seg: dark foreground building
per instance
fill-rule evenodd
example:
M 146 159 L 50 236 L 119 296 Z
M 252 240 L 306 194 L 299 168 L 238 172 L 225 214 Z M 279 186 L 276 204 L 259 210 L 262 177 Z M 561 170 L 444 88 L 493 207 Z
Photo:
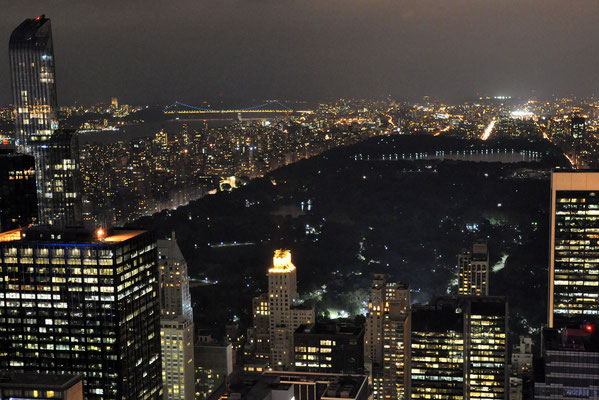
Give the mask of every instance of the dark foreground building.
M 75 228 L 59 230 L 46 227 L 37 227 L 0 233 L 0 269 L 3 278 L 0 285 L 0 371 L 54 374 L 82 374 L 85 399 L 158 399 L 162 397 L 160 347 L 160 334 L 156 242 L 148 232 L 131 230 L 99 230 L 95 232 Z
M 543 334 L 543 373 L 538 377 L 535 383 L 535 399 L 543 400 L 548 399 L 599 399 L 599 337 L 598 326 L 593 324 L 583 324 L 577 327 L 569 327 L 559 331 L 555 329 L 544 329 Z
M 11 150 L 0 150 L 0 232 L 28 226 L 36 222 L 37 218 L 37 200 L 35 179 L 34 160 L 32 156 L 16 153 Z
M 368 389 L 368 380 L 366 376 L 359 375 L 332 374 L 301 372 L 268 371 L 260 374 L 235 372 L 229 379 L 228 384 L 224 385 L 213 393 L 207 400 L 263 400 L 267 399 L 280 400 L 367 400 L 369 396 Z
M 364 328 L 350 323 L 333 323 L 323 323 L 303 324 L 298 327 L 294 333 L 295 359 L 295 371 L 358 374 L 364 374 Z

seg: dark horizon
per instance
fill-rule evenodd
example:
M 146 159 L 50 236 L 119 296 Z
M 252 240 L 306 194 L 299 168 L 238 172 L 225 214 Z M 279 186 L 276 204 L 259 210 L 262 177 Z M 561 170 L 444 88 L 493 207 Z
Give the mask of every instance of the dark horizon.
M 536 96 L 542 98 L 555 94 L 585 96 L 595 94 L 595 82 L 599 81 L 596 17 L 599 13 L 599 1 L 585 0 L 575 2 L 538 0 L 490 2 L 477 0 L 423 1 L 416 3 L 400 0 L 330 0 L 322 2 L 260 0 L 255 2 L 228 0 L 207 0 L 201 3 L 186 0 L 175 4 L 151 4 L 139 1 L 126 2 L 106 1 L 99 4 L 64 1 L 54 4 L 37 1 L 4 5 L 0 21 L 0 35 L 5 38 L 4 50 L 0 52 L 0 105 L 12 103 L 8 62 L 8 40 L 12 31 L 25 19 L 44 14 L 52 20 L 56 61 L 59 105 L 107 103 L 113 95 L 125 104 L 169 104 L 176 100 L 192 104 L 219 101 L 241 105 L 268 98 L 296 99 L 312 101 L 345 97 L 417 99 L 425 95 L 449 101 L 459 101 L 479 95 Z

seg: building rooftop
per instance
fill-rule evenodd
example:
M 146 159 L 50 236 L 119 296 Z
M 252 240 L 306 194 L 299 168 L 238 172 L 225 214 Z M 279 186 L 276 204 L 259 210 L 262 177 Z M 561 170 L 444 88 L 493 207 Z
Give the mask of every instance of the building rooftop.
M 415 304 L 412 308 L 412 326 L 413 330 L 422 331 L 443 332 L 451 330 L 456 331 L 463 331 L 463 324 L 464 313 L 470 306 L 470 313 L 474 314 L 491 315 L 505 315 L 506 311 L 506 298 L 502 296 L 475 296 L 471 295 L 465 296 L 441 296 L 433 297 L 428 304 Z
M 352 399 L 357 397 L 364 384 L 364 380 L 356 377 L 350 376 L 343 376 L 336 381 L 330 384 L 325 391 L 321 399 Z
M 102 229 L 92 230 L 79 227 L 69 228 L 54 228 L 50 226 L 34 226 L 36 227 L 21 228 L 0 233 L 0 242 L 40 242 L 56 244 L 90 244 L 117 243 L 126 241 L 148 231 L 142 230 L 110 229 Z
M 82 379 L 80 375 L 60 374 L 17 373 L 0 371 L 0 388 L 29 389 L 44 389 L 60 391 L 66 390 L 78 383 Z
M 284 250 L 280 249 L 275 251 L 273 258 L 273 266 L 267 271 L 270 273 L 287 273 L 292 272 L 295 268 L 291 261 L 291 252 L 288 250 Z
M 306 324 L 302 324 L 296 329 L 295 333 L 300 334 L 329 335 L 338 335 L 359 336 L 364 329 L 362 326 L 358 326 L 352 323 L 328 322 L 330 323 L 316 322 L 318 323 Z
M 326 384 L 326 388 L 317 399 L 336 399 L 340 398 L 347 399 L 351 399 L 362 398 L 367 390 L 368 382 L 367 376 L 361 375 L 355 375 L 328 373 L 296 372 L 292 371 L 264 371 L 263 376 L 278 376 L 281 383 L 293 383 L 304 384 L 307 382 L 316 382 Z
M 50 28 L 50 19 L 46 18 L 44 14 L 34 19 L 27 19 L 20 24 L 12 33 L 10 39 L 10 45 L 18 44 L 45 45 L 51 37 Z
M 349 375 L 318 373 L 282 371 L 265 371 L 261 373 L 250 373 L 238 371 L 231 376 L 228 387 L 219 393 L 214 394 L 208 399 L 253 400 L 261 400 L 265 398 L 274 390 L 286 391 L 290 389 L 292 385 L 315 385 L 316 397 L 312 400 L 329 399 L 361 399 L 366 397 L 367 385 L 367 377 L 360 375 Z
M 593 323 L 584 323 L 577 326 L 570 326 L 560 330 L 546 328 L 543 332 L 543 336 L 544 346 L 547 350 L 562 351 L 599 352 L 599 324 Z

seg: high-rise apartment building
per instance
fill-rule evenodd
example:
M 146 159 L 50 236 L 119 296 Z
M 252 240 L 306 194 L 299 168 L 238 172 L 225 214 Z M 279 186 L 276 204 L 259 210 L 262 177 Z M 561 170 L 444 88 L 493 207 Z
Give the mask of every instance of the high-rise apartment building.
M 189 280 L 187 264 L 177 244 L 174 231 L 170 239 L 164 240 L 157 240 L 159 275 L 161 315 L 168 316 L 176 316 L 183 315 L 193 320 L 193 311 L 191 303 L 191 297 L 189 289 Z
M 9 44 L 9 53 L 13 98 L 16 113 L 15 124 L 15 144 L 19 152 L 31 155 L 35 158 L 35 172 L 37 184 L 39 223 L 58 226 L 76 226 L 81 224 L 81 210 L 78 178 L 78 162 L 76 137 L 68 132 L 60 132 L 57 117 L 57 103 L 53 44 L 50 20 L 43 16 L 33 19 L 27 19 L 13 31 Z
M 548 317 L 549 327 L 561 328 L 571 324 L 575 325 L 599 318 L 599 172 L 576 171 L 574 172 L 553 172 L 552 177 L 551 220 Z
M 160 313 L 162 366 L 162 374 L 165 400 L 192 400 L 195 396 L 194 334 L 193 313 L 189 288 L 189 280 L 187 264 L 177 244 L 174 231 L 170 239 L 157 241 L 159 280 Z
M 530 374 L 532 373 L 533 362 L 532 345 L 532 338 L 528 336 L 519 336 L 519 344 L 512 345 L 511 364 L 512 372 L 516 375 L 520 376 Z
M 270 360 L 272 369 L 284 369 L 293 366 L 293 332 L 302 324 L 309 324 L 315 320 L 314 309 L 310 307 L 296 307 L 297 295 L 297 287 L 296 268 L 291 261 L 291 252 L 287 250 L 276 250 L 273 259 L 273 265 L 268 271 L 269 326 L 271 355 Z
M 257 359 L 266 360 L 270 359 L 270 322 L 269 299 L 268 294 L 264 293 L 253 299 L 252 309 L 253 313 L 253 327 L 252 334 L 253 346 L 252 350 L 254 355 Z
M 185 316 L 161 317 L 161 328 L 160 333 L 161 337 L 162 367 L 162 378 L 164 389 L 164 400 L 176 399 L 185 400 L 191 400 L 195 398 L 194 338 L 194 328 L 193 321 Z
M 57 229 L 43 226 L 0 233 L 0 268 L 3 278 L 0 285 L 0 368 L 18 372 L 53 374 L 79 374 L 83 376 L 84 398 L 89 399 L 121 399 L 125 398 L 158 399 L 162 397 L 157 257 L 155 241 L 147 231 L 98 229 L 95 233 L 81 228 Z
M 9 150 L 0 150 L 0 232 L 27 226 L 37 221 L 37 202 L 35 178 L 34 163 L 34 158 L 30 156 L 22 154 L 18 154 Z
M 489 255 L 486 241 L 478 241 L 473 244 L 472 250 L 464 249 L 458 254 L 458 293 L 461 295 L 481 295 L 486 296 L 489 292 L 488 281 L 489 283 Z
M 570 129 L 573 143 L 574 157 L 573 157 L 575 165 L 579 165 L 579 160 L 581 151 L 582 151 L 586 135 L 585 118 L 578 114 L 574 114 L 571 119 Z
M 381 368 L 373 370 L 378 378 L 379 384 L 382 377 L 381 398 L 386 399 L 405 399 L 409 397 L 410 389 L 410 363 L 411 323 L 410 312 L 402 300 L 394 300 L 389 302 L 389 311 L 384 315 L 383 338 L 383 363 Z
M 507 336 L 507 304 L 505 298 L 481 296 L 459 296 L 434 298 L 430 304 L 413 306 L 412 313 L 411 353 L 411 399 L 507 399 L 508 387 Z
M 366 318 L 366 330 L 364 344 L 364 355 L 366 366 L 370 373 L 372 379 L 373 395 L 375 399 L 382 399 L 391 396 L 395 399 L 405 395 L 409 380 L 409 353 L 405 350 L 409 348 L 409 341 L 410 285 L 390 281 L 389 275 L 375 273 L 371 291 L 368 314 Z

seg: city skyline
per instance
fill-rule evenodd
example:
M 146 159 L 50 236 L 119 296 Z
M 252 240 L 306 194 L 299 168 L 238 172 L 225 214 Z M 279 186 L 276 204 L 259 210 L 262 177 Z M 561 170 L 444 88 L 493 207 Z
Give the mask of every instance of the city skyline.
M 253 3 L 212 0 L 200 3 L 182 2 L 177 7 L 154 4 L 103 2 L 102 6 L 67 2 L 51 5 L 33 2 L 23 5 L 6 5 L 0 20 L 0 35 L 8 37 L 11 28 L 24 19 L 44 14 L 55 21 L 59 105 L 108 101 L 113 95 L 133 104 L 168 104 L 179 98 L 192 104 L 221 99 L 243 105 L 254 99 L 274 98 L 323 99 L 334 97 L 380 97 L 391 95 L 400 98 L 412 98 L 424 95 L 456 100 L 481 94 L 514 96 L 564 94 L 586 95 L 595 92 L 591 82 L 597 81 L 599 56 L 593 49 L 593 36 L 588 34 L 594 23 L 592 16 L 599 12 L 599 4 L 591 1 L 578 2 L 576 8 L 564 1 L 484 2 L 469 0 L 446 2 L 356 1 L 299 2 L 295 1 Z M 10 104 L 9 83 L 2 81 L 0 88 L 0 104 Z M 8 73 L 8 61 L 4 53 L 0 57 L 0 75 Z
M 243 48 L 252 50 L 238 58 L 243 73 L 232 80 L 223 66 L 213 79 L 201 69 L 214 61 L 209 40 L 187 36 L 163 38 L 164 31 L 185 30 L 189 14 L 173 29 L 171 15 L 150 4 L 129 20 L 127 35 L 118 35 L 122 17 L 131 13 L 131 2 L 121 6 L 109 24 L 97 25 L 114 6 L 83 20 L 89 29 L 77 36 L 94 55 L 54 53 L 54 43 L 74 46 L 72 39 L 53 36 L 47 13 L 25 19 L 12 33 L 8 47 L 13 105 L 0 108 L 0 279 L 0 393 L 0 397 L 67 399 L 249 400 L 253 399 L 300 400 L 510 400 L 599 397 L 599 134 L 599 100 L 596 96 L 540 98 L 536 91 L 525 96 L 479 94 L 471 101 L 449 103 L 430 92 L 413 102 L 387 97 L 357 100 L 340 97 L 319 103 L 271 98 L 258 104 L 242 93 L 296 92 L 296 86 L 313 96 L 351 86 L 355 92 L 373 90 L 373 74 L 392 91 L 406 79 L 423 91 L 444 79 L 452 85 L 438 87 L 454 95 L 494 73 L 489 85 L 502 81 L 511 62 L 519 62 L 522 79 L 538 78 L 580 52 L 576 41 L 566 51 L 551 39 L 565 19 L 570 24 L 567 35 L 588 30 L 557 4 L 548 1 L 525 30 L 517 32 L 534 2 L 523 5 L 517 19 L 509 1 L 484 7 L 469 0 L 457 0 L 426 9 L 434 3 L 423 0 L 403 14 L 404 1 L 354 0 L 340 7 L 337 0 L 315 4 L 265 0 L 256 5 L 224 0 L 217 8 L 208 0 L 197 7 L 215 12 L 196 19 L 194 28 L 226 32 L 217 59 Z M 77 73 L 63 78 L 90 98 L 98 82 L 112 82 L 110 69 L 128 61 L 135 76 L 122 87 L 139 96 L 197 93 L 196 78 L 219 90 L 215 103 L 185 100 L 165 107 L 142 105 L 119 92 L 92 106 L 60 106 L 60 64 L 87 68 L 86 87 L 77 83 Z M 463 70 L 451 70 L 452 57 L 432 68 L 426 56 L 436 48 L 424 46 L 456 20 L 455 32 L 469 32 L 451 48 L 452 34 L 434 42 L 457 58 L 477 41 L 486 45 L 460 60 Z M 292 69 L 295 81 L 273 73 L 307 43 L 312 55 L 325 50 L 341 35 L 344 41 L 313 63 L 317 66 L 309 80 L 305 72 L 311 57 L 299 55 Z M 538 59 L 560 59 L 542 71 L 527 69 L 527 59 L 510 59 L 530 42 L 536 46 L 530 57 L 550 43 L 553 49 Z M 400 53 L 419 67 L 409 73 L 386 77 L 387 57 L 376 57 L 384 45 L 388 55 Z M 412 33 L 417 20 L 422 37 L 405 45 L 369 40 L 395 30 Z M 97 61 L 103 50 L 88 36 L 110 27 L 102 43 L 112 43 L 113 56 Z M 76 30 L 81 20 L 75 15 L 91 7 L 58 5 L 72 12 L 58 24 Z M 296 41 L 281 50 L 287 37 L 276 29 L 289 28 L 286 32 L 320 36 L 318 43 Z M 178 69 L 177 48 L 183 50 L 195 80 Z M 551 15 L 558 18 L 540 41 L 536 29 Z M 115 55 L 144 32 L 135 52 L 121 58 Z M 205 46 L 206 64 L 194 63 L 196 46 Z M 147 50 L 167 43 L 174 57 Z M 231 46 L 227 39 L 262 21 Z M 396 18 L 402 26 L 371 24 L 374 14 L 379 23 Z M 260 40 L 258 33 L 278 34 L 276 43 Z M 547 85 L 558 91 L 564 81 L 557 75 Z M 346 51 L 345 44 L 353 47 L 345 62 L 334 61 Z M 525 31 L 515 52 L 508 42 Z M 174 66 L 166 72 L 156 66 L 166 60 Z M 580 67 L 576 79 L 594 79 Z M 164 89 L 166 73 L 178 84 Z M 359 73 L 360 62 L 371 63 L 367 73 Z M 277 26 L 264 23 L 269 16 L 278 16 Z M 319 26 L 335 10 L 336 21 Z M 86 65 L 105 66 L 97 75 Z M 459 76 L 464 72 L 472 78 L 466 86 Z M 480 63 L 468 61 L 490 51 Z M 330 66 L 342 67 L 330 78 Z

